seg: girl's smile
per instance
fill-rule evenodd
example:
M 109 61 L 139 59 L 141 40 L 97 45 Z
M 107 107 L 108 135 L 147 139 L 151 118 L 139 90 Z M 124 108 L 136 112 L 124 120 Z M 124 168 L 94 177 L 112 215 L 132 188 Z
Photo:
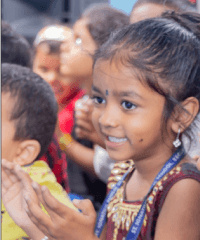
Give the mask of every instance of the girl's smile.
M 107 136 L 105 142 L 107 148 L 117 148 L 123 146 L 128 139 L 126 138 L 122 138 L 110 136 Z

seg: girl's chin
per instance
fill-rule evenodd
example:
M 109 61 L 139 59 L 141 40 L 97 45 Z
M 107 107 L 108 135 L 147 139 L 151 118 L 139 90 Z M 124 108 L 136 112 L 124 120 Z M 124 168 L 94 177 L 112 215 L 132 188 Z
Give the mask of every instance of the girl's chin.
M 109 157 L 115 161 L 118 162 L 122 162 L 126 161 L 130 159 L 131 158 L 127 156 L 127 157 L 126 159 L 124 154 L 121 155 L 116 153 L 115 154 L 111 153 L 108 152 Z

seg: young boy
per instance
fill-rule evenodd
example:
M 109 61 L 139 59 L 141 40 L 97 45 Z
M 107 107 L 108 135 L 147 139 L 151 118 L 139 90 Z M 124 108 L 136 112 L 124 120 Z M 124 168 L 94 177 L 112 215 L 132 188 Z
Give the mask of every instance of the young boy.
M 50 86 L 40 77 L 28 68 L 13 64 L 8 64 L 4 63 L 2 66 L 2 80 L 1 84 L 2 96 L 2 157 L 23 167 L 24 170 L 29 174 L 32 179 L 42 185 L 46 185 L 55 197 L 64 204 L 76 209 L 70 201 L 66 193 L 57 182 L 55 177 L 46 163 L 39 160 L 47 148 L 52 139 L 57 119 L 57 103 L 53 92 Z M 13 198 L 6 198 L 3 190 L 3 201 L 1 214 L 2 216 L 2 239 L 16 240 L 17 239 L 26 239 L 28 231 L 24 232 L 20 227 L 16 225 L 12 219 L 12 214 L 15 214 L 15 209 L 9 212 L 6 212 L 6 206 L 12 201 L 16 201 L 15 190 L 18 188 L 13 188 Z M 20 225 L 23 229 L 27 229 L 23 225 L 27 224 L 24 217 L 20 216 Z

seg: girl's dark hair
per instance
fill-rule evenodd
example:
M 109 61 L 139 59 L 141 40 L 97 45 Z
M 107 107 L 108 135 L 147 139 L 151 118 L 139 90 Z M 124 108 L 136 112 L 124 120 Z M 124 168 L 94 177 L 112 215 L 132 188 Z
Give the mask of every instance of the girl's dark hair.
M 168 11 L 158 18 L 147 19 L 136 23 L 126 27 L 113 34 L 107 42 L 96 52 L 95 57 L 94 64 L 99 61 L 109 60 L 111 62 L 120 63 L 125 66 L 133 69 L 138 79 L 148 84 L 149 87 L 165 97 L 166 101 L 163 117 L 164 123 L 167 123 L 168 119 L 173 116 L 172 113 L 175 107 L 180 110 L 184 110 L 180 103 L 190 97 L 195 97 L 200 103 L 200 15 L 196 13 L 177 13 Z M 191 125 L 184 133 L 191 140 L 192 136 Z
M 111 33 L 117 29 L 129 24 L 129 16 L 124 13 L 116 9 L 109 6 L 109 4 L 101 4 L 103 3 L 99 4 L 92 5 L 83 12 L 80 18 L 87 18 L 88 22 L 87 26 L 90 33 L 92 37 L 96 43 L 98 47 L 102 45 L 103 43 L 107 41 Z
M 196 3 L 189 2 L 189 0 L 138 0 L 134 5 L 132 11 L 138 7 L 144 4 L 153 4 L 165 6 L 173 10 L 178 11 L 195 11 L 196 9 Z
M 37 140 L 40 144 L 41 150 L 37 158 L 38 159 L 43 155 L 52 139 L 57 119 L 57 103 L 53 92 L 49 84 L 47 83 L 39 76 L 30 69 L 19 65 L 3 63 L 1 70 L 1 87 L 2 93 L 9 93 L 11 98 L 14 103 L 10 120 L 15 122 L 16 130 L 14 140 L 18 140 L 33 139 Z

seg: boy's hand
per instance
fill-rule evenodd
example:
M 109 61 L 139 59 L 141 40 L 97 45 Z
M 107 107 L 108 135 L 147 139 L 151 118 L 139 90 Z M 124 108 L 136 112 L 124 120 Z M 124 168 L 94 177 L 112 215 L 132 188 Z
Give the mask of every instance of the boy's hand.
M 33 223 L 40 229 L 44 232 L 43 233 L 51 239 L 62 240 L 68 239 L 73 240 L 94 240 L 98 239 L 94 234 L 94 230 L 96 218 L 96 213 L 90 200 L 74 200 L 74 205 L 78 208 L 82 210 L 82 213 L 76 211 L 68 207 L 61 203 L 52 196 L 48 189 L 43 185 L 41 189 L 35 184 L 33 186 L 38 197 L 44 206 L 47 211 L 49 216 L 43 212 L 30 196 L 26 198 L 26 200 L 28 207 L 28 214 Z
M 21 227 L 24 225 L 28 217 L 25 210 L 27 207 L 26 203 L 23 197 L 23 189 L 24 187 L 21 181 L 15 173 L 16 168 L 21 170 L 19 171 L 23 171 L 20 166 L 17 165 L 13 163 L 7 161 L 3 159 L 2 162 L 2 199 L 5 207 L 9 214 L 13 219 L 16 223 L 18 225 Z M 28 191 L 30 195 L 31 193 L 27 183 L 26 185 L 27 191 Z M 29 179 L 29 183 L 31 187 L 31 179 Z M 34 191 L 32 191 L 33 194 L 35 195 Z
M 86 139 L 91 141 L 105 148 L 105 144 L 97 133 L 93 125 L 92 120 L 92 115 L 93 107 L 92 100 L 90 99 L 84 100 L 86 99 L 80 99 L 76 102 L 75 113 L 76 123 L 76 127 L 75 132 L 77 137 L 81 139 Z
M 44 235 L 32 222 L 26 212 L 27 208 L 27 205 L 24 199 L 24 191 L 28 194 L 34 199 L 35 203 L 39 204 L 37 196 L 31 185 L 32 181 L 29 175 L 21 169 L 21 167 L 11 162 L 9 162 L 2 158 L 2 197 L 3 203 L 6 209 L 10 216 L 18 226 L 22 228 L 33 240 L 39 239 L 43 239 Z M 20 177 L 25 175 L 26 181 L 22 182 Z

